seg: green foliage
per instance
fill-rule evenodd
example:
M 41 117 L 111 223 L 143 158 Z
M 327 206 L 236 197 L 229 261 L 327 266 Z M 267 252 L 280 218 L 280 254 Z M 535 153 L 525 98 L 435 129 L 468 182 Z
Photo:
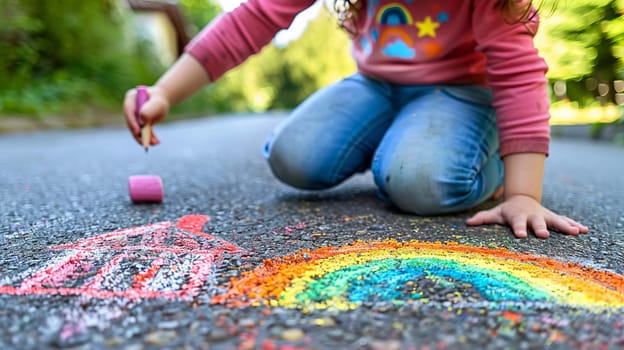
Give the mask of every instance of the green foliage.
M 314 91 L 355 71 L 355 66 L 349 54 L 349 41 L 347 35 L 337 27 L 335 19 L 323 10 L 318 18 L 310 22 L 302 37 L 284 47 L 269 45 L 258 54 L 220 79 L 214 88 L 210 90 L 209 100 L 218 111 L 263 111 L 271 109 L 291 109 L 300 103 Z
M 132 12 L 118 0 L 74 0 L 52 1 L 26 0 L 0 0 L 0 113 L 42 115 L 75 112 L 85 107 L 101 106 L 119 111 L 124 92 L 133 85 L 153 83 L 165 69 L 150 48 L 151 43 L 141 41 L 132 24 Z M 335 19 L 324 10 L 317 19 L 311 22 L 303 36 L 285 47 L 270 45 L 183 104 L 174 108 L 174 113 L 196 115 L 217 112 L 244 111 L 263 111 L 271 109 L 292 109 L 316 90 L 355 71 L 355 66 L 350 56 L 348 37 L 337 27 Z M 624 78 L 624 0 L 538 0 L 542 13 L 542 24 L 536 43 L 549 64 L 548 79 L 566 81 L 568 97 L 582 107 L 596 103 L 595 92 L 587 89 L 589 80 L 600 83 Z M 220 8 L 215 0 L 178 0 L 189 23 L 189 34 L 194 35 L 219 14 Z
M 613 81 L 622 77 L 624 58 L 624 20 L 621 15 L 624 3 L 622 0 L 579 0 L 569 1 L 546 0 L 541 2 L 544 8 L 554 8 L 553 12 L 542 16 L 540 34 L 536 41 L 541 53 L 549 63 L 550 69 L 548 75 L 549 79 L 567 81 L 568 91 L 568 97 L 582 105 L 595 103 L 595 92 L 586 89 L 586 81 L 591 78 L 599 83 L 611 85 Z M 613 101 L 613 88 L 605 99 Z
M 0 74 L 11 79 L 0 79 L 0 112 L 11 113 L 45 114 L 79 109 L 89 104 L 108 106 L 117 105 L 127 88 L 142 81 L 154 79 L 163 69 L 152 57 L 144 43 L 138 43 L 132 34 L 128 10 L 115 0 L 94 0 L 88 1 L 76 0 L 52 1 L 24 0 L 0 0 Z
M 183 12 L 186 18 L 190 23 L 192 28 L 190 35 L 194 35 L 202 28 L 218 15 L 221 11 L 220 5 L 214 0 L 180 0 L 180 4 Z

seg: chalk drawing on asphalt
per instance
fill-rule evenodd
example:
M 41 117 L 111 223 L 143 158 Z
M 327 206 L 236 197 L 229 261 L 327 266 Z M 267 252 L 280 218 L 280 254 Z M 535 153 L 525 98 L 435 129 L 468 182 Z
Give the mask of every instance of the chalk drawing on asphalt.
M 98 324 L 94 316 L 118 317 L 132 303 L 151 298 L 173 298 L 190 301 L 201 293 L 215 303 L 233 307 L 266 305 L 310 310 L 333 309 L 346 310 L 377 303 L 402 304 L 440 302 L 455 308 L 479 306 L 489 303 L 522 303 L 531 302 L 589 308 L 624 308 L 624 276 L 610 271 L 603 271 L 572 262 L 564 262 L 533 254 L 512 252 L 505 249 L 469 246 L 453 243 L 387 240 L 368 242 L 359 241 L 339 247 L 329 246 L 265 260 L 263 264 L 222 286 L 217 285 L 214 273 L 219 264 L 230 256 L 250 254 L 244 249 L 202 231 L 209 218 L 203 215 L 185 215 L 176 222 L 163 222 L 119 230 L 48 248 L 63 253 L 38 270 L 28 271 L 16 276 L 5 276 L 0 279 L 0 294 L 25 295 L 77 295 L 82 300 L 110 300 L 81 316 L 69 309 L 64 318 L 81 320 L 81 324 Z M 437 290 L 455 291 L 441 296 L 436 294 Z M 76 334 L 72 327 L 65 334 Z
M 519 304 L 562 305 L 595 309 L 624 308 L 624 276 L 611 272 L 592 269 L 579 264 L 565 262 L 526 253 L 517 253 L 501 248 L 474 247 L 451 243 L 387 240 L 375 242 L 359 242 L 339 247 L 328 247 L 301 251 L 293 255 L 267 260 L 264 264 L 234 280 L 229 291 L 213 298 L 212 303 L 234 306 L 263 305 L 296 308 L 305 310 L 334 309 L 346 310 L 377 303 L 400 305 L 408 303 L 437 303 L 456 308 L 493 305 Z M 450 294 L 436 295 L 439 290 L 456 291 Z
M 0 294 L 27 295 L 77 295 L 95 298 L 107 298 L 120 297 L 132 299 L 157 298 L 178 298 L 187 299 L 196 296 L 206 284 L 213 283 L 215 269 L 226 255 L 244 255 L 247 251 L 228 242 L 203 232 L 202 228 L 210 217 L 203 215 L 187 215 L 180 218 L 176 223 L 163 222 L 114 231 L 98 236 L 82 239 L 72 243 L 52 246 L 48 249 L 65 252 L 44 267 L 26 276 L 11 277 L 0 280 Z

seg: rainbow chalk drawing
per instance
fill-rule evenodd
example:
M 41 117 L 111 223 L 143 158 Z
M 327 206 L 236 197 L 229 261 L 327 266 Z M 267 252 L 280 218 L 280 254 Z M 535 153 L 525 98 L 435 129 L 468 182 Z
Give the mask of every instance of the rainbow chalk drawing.
M 433 296 L 418 288 L 420 281 L 445 285 L 455 288 L 468 288 L 480 298 L 473 303 L 524 303 L 529 302 L 555 304 L 594 309 L 624 308 L 624 276 L 611 272 L 592 269 L 575 263 L 563 262 L 536 255 L 512 252 L 505 249 L 468 246 L 452 243 L 410 241 L 402 243 L 394 240 L 373 242 L 357 242 L 344 246 L 301 251 L 290 256 L 268 260 L 254 270 L 245 273 L 238 279 L 234 279 L 230 291 L 213 298 L 213 303 L 234 306 L 263 305 L 276 306 L 306 310 L 325 309 L 349 310 L 367 303 L 388 302 L 398 305 L 409 303 L 426 303 Z M 447 300 L 459 307 L 463 303 L 468 306 L 464 296 L 456 295 L 457 300 Z

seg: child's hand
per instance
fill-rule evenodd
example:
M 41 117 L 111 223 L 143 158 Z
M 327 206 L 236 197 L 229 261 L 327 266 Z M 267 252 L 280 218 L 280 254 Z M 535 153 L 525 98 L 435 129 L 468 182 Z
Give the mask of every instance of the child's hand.
M 142 107 L 140 111 L 140 117 L 144 125 L 153 125 L 158 123 L 164 119 L 168 113 L 171 105 L 165 95 L 160 92 L 158 88 L 150 87 L 148 90 L 149 99 Z M 137 143 L 142 144 L 141 137 L 141 127 L 137 122 L 135 117 L 136 99 L 136 89 L 131 89 L 126 94 L 124 101 L 124 114 L 128 128 L 133 136 Z M 156 135 L 152 132 L 152 136 L 150 141 L 150 145 L 158 145 L 160 142 Z
M 548 238 L 550 234 L 548 228 L 558 231 L 565 234 L 574 235 L 584 234 L 588 232 L 588 228 L 567 217 L 555 213 L 542 206 L 538 201 L 531 197 L 523 195 L 514 195 L 490 210 L 480 211 L 465 222 L 469 225 L 475 225 L 494 224 L 507 225 L 511 227 L 515 236 L 519 238 L 524 238 L 528 236 L 529 229 L 531 229 L 538 238 Z

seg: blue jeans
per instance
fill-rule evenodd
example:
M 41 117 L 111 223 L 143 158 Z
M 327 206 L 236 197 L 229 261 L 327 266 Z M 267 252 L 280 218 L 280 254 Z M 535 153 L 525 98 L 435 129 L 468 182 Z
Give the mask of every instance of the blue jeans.
M 422 85 L 409 86 L 386 83 L 357 74 L 317 91 L 301 104 L 271 135 L 265 146 L 264 153 L 275 176 L 285 183 L 300 189 L 317 190 L 330 188 L 342 182 L 355 173 L 371 169 L 380 197 L 392 203 L 403 211 L 423 215 L 436 215 L 466 210 L 487 200 L 502 183 L 503 165 L 498 153 L 498 139 L 495 115 L 490 89 L 478 86 Z

